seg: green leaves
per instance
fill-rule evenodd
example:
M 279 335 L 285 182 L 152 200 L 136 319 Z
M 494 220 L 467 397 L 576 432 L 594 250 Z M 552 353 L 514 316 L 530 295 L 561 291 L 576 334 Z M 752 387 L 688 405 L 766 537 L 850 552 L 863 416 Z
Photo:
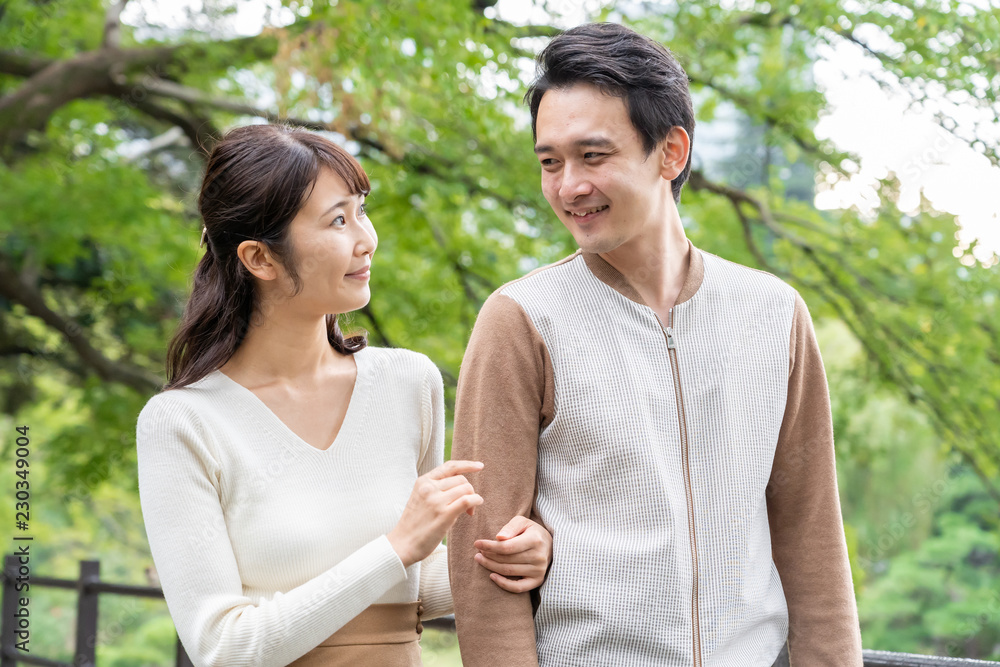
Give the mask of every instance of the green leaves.
M 52 509 L 53 538 L 103 545 L 111 534 L 138 536 L 132 457 L 134 418 L 162 372 L 165 348 L 187 296 L 190 276 L 201 253 L 195 205 L 203 158 L 199 145 L 230 126 L 261 119 L 237 114 L 260 112 L 325 129 L 357 154 L 373 180 L 370 214 L 381 239 L 372 270 L 372 304 L 345 319 L 370 331 L 373 340 L 427 352 L 443 371 L 450 401 L 470 328 L 482 301 L 501 284 L 574 251 L 574 243 L 540 194 L 538 169 L 521 94 L 532 55 L 554 31 L 550 26 L 518 26 L 488 18 L 467 1 L 342 0 L 332 3 L 285 0 L 292 23 L 243 38 L 190 28 L 149 33 L 123 26 L 123 46 L 143 54 L 95 77 L 95 85 L 56 109 L 43 128 L 21 135 L 0 172 L 0 256 L 64 326 L 43 320 L 23 297 L 0 301 L 0 379 L 7 413 L 47 427 L 42 467 L 65 511 Z M 998 639 L 978 619 L 993 602 L 980 591 L 997 589 L 988 515 L 996 513 L 1000 420 L 1000 267 L 961 264 L 954 255 L 955 221 L 923 202 L 918 213 L 904 216 L 896 207 L 900 183 L 890 174 L 874 187 L 874 213 L 816 210 L 813 191 L 855 171 L 857 159 L 818 139 L 814 130 L 828 106 L 813 77 L 816 60 L 836 46 L 867 53 L 877 80 L 909 92 L 919 106 L 941 110 L 940 125 L 997 162 L 996 143 L 990 141 L 1000 83 L 1000 9 L 992 5 L 773 1 L 753 4 L 704 1 L 643 5 L 645 14 L 626 13 L 635 28 L 666 43 L 686 67 L 697 104 L 696 168 L 679 208 L 689 237 L 707 251 L 778 274 L 802 291 L 816 320 L 833 321 L 834 343 L 823 342 L 834 400 L 844 504 L 863 603 L 866 644 L 897 650 L 948 650 L 954 641 L 985 656 Z M 30 84 L 32 64 L 92 55 L 101 45 L 105 3 L 94 0 L 7 3 L 0 24 L 0 102 Z M 738 127 L 726 157 L 702 161 L 701 148 L 725 121 Z M 939 104 L 944 92 L 983 119 L 970 133 L 958 132 L 958 106 Z M 98 379 L 102 360 L 147 380 Z M 943 491 L 941 454 L 966 466 Z M 98 496 L 116 520 L 100 522 L 87 511 Z M 207 2 L 203 18 L 232 11 L 232 2 Z M 906 511 L 914 518 L 900 538 L 891 537 Z M 80 356 L 79 340 L 84 338 L 102 358 Z M 622 14 L 611 4 L 601 10 L 612 21 Z
M 869 648 L 995 659 L 1000 656 L 996 649 L 1000 636 L 995 620 L 1000 612 L 1000 541 L 994 504 L 983 492 L 979 483 L 967 468 L 958 467 L 942 480 L 942 492 L 933 505 L 933 530 L 914 550 L 903 552 L 891 559 L 886 573 L 860 592 L 859 599 L 863 635 Z

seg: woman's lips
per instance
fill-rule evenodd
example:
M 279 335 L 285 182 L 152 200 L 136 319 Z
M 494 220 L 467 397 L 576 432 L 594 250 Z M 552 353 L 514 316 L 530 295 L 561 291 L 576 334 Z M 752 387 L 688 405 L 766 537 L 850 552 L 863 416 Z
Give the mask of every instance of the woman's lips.
M 351 278 L 361 280 L 366 280 L 370 278 L 370 265 L 364 268 L 364 269 L 351 273 L 345 275 L 346 278 Z

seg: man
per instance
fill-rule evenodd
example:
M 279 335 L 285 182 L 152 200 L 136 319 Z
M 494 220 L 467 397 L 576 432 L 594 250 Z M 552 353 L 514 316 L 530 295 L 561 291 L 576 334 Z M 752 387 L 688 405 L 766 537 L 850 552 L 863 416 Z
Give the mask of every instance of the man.
M 792 665 L 861 665 L 860 636 L 837 492 L 831 417 L 824 371 L 807 308 L 795 290 L 769 274 L 737 265 L 694 248 L 686 239 L 676 205 L 688 174 L 694 119 L 685 72 L 664 47 L 619 25 L 591 23 L 562 33 L 539 56 L 539 77 L 528 92 L 544 196 L 580 246 L 580 252 L 502 287 L 485 303 L 473 331 L 459 381 L 453 456 L 486 462 L 472 481 L 486 502 L 474 516 L 460 518 L 449 538 L 449 557 L 460 643 L 465 666 L 588 665 L 769 666 L 788 641 Z M 530 595 L 505 593 L 490 583 L 475 541 L 492 539 L 512 513 L 529 516 L 549 527 L 554 539 L 553 562 L 534 611 Z

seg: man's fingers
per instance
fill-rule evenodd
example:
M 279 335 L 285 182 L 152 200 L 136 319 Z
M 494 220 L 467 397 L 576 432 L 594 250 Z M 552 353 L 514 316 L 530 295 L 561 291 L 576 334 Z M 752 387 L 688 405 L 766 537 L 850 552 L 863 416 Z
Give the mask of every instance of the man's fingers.
M 529 558 L 532 554 L 529 552 L 522 552 L 517 554 L 507 555 L 498 554 L 487 551 L 480 552 L 486 557 L 496 562 L 505 563 L 516 563 L 523 564 L 531 562 Z
M 482 554 L 476 554 L 475 559 L 480 565 L 492 572 L 508 577 L 526 577 L 538 575 L 540 568 L 529 564 L 517 563 L 509 563 L 494 560 Z
M 483 462 L 463 460 L 450 460 L 427 473 L 427 478 L 438 480 L 456 475 L 481 471 L 484 466 Z
M 481 551 L 503 556 L 508 556 L 525 552 L 534 549 L 540 549 L 543 545 L 531 536 L 523 534 L 505 541 L 489 540 L 479 540 L 475 541 L 474 546 Z
M 547 569 L 548 563 L 543 554 L 535 551 L 528 551 L 507 556 L 494 554 L 487 552 L 481 552 L 483 556 L 495 562 L 499 563 L 523 565 L 534 568 L 533 573 L 542 573 Z
M 491 580 L 499 587 L 509 592 L 516 593 L 523 593 L 537 588 L 541 583 L 541 579 L 534 578 L 510 579 L 498 574 L 494 573 L 490 575 Z
M 533 522 L 527 518 L 516 514 L 498 533 L 496 538 L 501 541 L 510 539 L 524 532 Z

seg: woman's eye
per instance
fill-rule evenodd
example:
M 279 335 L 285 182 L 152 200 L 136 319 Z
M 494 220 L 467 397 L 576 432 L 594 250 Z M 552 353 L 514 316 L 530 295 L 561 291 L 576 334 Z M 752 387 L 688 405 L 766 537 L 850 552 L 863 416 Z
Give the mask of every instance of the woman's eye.
M 341 215 L 336 217 L 331 224 L 334 226 L 342 226 L 346 225 L 346 221 L 345 217 Z
M 363 218 L 367 216 L 367 206 L 366 204 L 362 204 L 359 209 L 359 218 Z

